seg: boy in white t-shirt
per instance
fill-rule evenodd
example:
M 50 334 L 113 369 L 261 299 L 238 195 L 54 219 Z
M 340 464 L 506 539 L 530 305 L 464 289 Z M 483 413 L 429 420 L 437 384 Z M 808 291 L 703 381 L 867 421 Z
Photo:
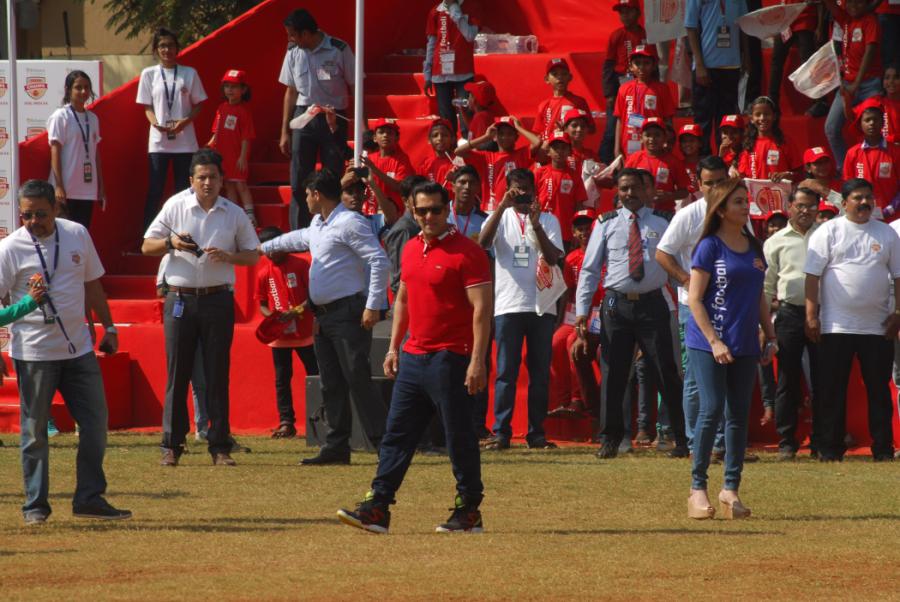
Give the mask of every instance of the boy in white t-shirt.
M 526 169 L 518 168 L 510 171 L 506 178 L 507 190 L 500 204 L 483 225 L 479 242 L 486 249 L 493 250 L 496 259 L 494 316 L 497 351 L 497 371 L 495 383 L 495 415 L 494 434 L 487 444 L 487 449 L 509 449 L 512 434 L 511 425 L 523 341 L 527 341 L 528 395 L 528 430 L 526 441 L 530 448 L 549 449 L 557 446 L 546 440 L 543 425 L 547 412 L 549 389 L 549 369 L 552 357 L 552 338 L 556 323 L 555 306 L 540 315 L 535 311 L 538 294 L 537 279 L 538 261 L 546 262 L 546 266 L 555 266 L 564 252 L 559 222 L 553 214 L 542 211 L 534 192 L 534 174 Z
M 819 352 L 822 398 L 821 404 L 822 428 L 819 456 L 821 461 L 840 461 L 846 450 L 845 441 L 846 394 L 853 358 L 857 356 L 868 395 L 870 433 L 873 440 L 871 448 L 874 461 L 893 460 L 892 403 L 888 382 L 891 376 L 892 343 L 900 329 L 900 312 L 891 309 L 890 299 L 900 297 L 900 239 L 889 225 L 871 218 L 875 203 L 872 185 L 864 179 L 854 178 L 844 183 L 842 192 L 845 215 L 822 224 L 810 237 L 805 268 L 806 276 L 806 328 L 809 339 L 819 342 Z

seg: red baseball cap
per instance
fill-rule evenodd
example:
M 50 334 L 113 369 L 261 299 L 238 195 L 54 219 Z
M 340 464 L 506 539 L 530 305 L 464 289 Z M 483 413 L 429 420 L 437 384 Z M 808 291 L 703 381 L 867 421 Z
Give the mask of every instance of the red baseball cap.
M 551 134 L 548 140 L 548 144 L 552 144 L 556 142 L 562 142 L 571 145 L 571 140 L 568 134 L 563 131 L 559 130 L 554 130 Z
M 258 340 L 265 344 L 271 343 L 281 337 L 287 329 L 293 322 L 293 320 L 281 321 L 282 312 L 278 311 L 274 311 L 271 315 L 263 319 L 258 326 L 255 333 Z
M 880 97 L 871 97 L 863 101 L 858 106 L 854 107 L 855 121 L 859 121 L 861 119 L 863 112 L 869 109 L 876 109 L 882 113 L 882 116 L 885 112 L 884 105 Z
M 496 117 L 493 123 L 494 126 L 506 126 L 511 128 L 516 129 L 513 120 L 512 116 L 502 116 L 500 117 Z
M 804 152 L 803 159 L 803 164 L 814 163 L 823 158 L 827 158 L 833 161 L 833 157 L 825 148 L 816 146 L 818 147 L 811 147 Z
M 703 130 L 698 124 L 690 123 L 682 126 L 678 132 L 678 136 L 679 140 L 683 135 L 691 135 L 703 139 Z
M 432 122 L 429 128 L 429 134 L 434 127 L 440 126 L 444 126 L 452 133 L 454 128 L 451 123 L 447 119 L 441 118 L 437 118 L 432 120 Z
M 664 122 L 661 118 L 653 116 L 655 117 L 649 117 L 645 119 L 641 127 L 641 132 L 647 131 L 648 127 L 654 126 L 662 129 L 665 133 L 666 127 Z
M 745 125 L 744 119 L 742 115 L 738 114 L 724 115 L 719 126 L 720 128 L 725 127 L 731 127 L 740 129 L 744 129 Z
M 630 54 L 629 59 L 630 59 L 636 56 L 642 56 L 657 60 L 657 56 L 656 52 L 655 47 L 646 45 L 637 45 Z
M 640 5 L 638 0 L 615 0 L 615 5 L 613 6 L 613 10 L 620 11 L 625 8 L 632 8 L 636 9 L 640 12 Z
M 399 136 L 400 129 L 396 119 L 388 118 L 381 118 L 370 122 L 370 129 L 374 131 L 380 128 L 393 128 Z
M 574 108 L 567 110 L 563 117 L 563 126 L 565 127 L 571 120 L 582 118 L 586 119 L 590 119 L 590 114 L 582 109 Z
M 245 84 L 246 71 L 232 69 L 226 71 L 222 78 L 221 83 Z
M 569 66 L 567 62 L 564 58 L 553 58 L 548 61 L 546 68 L 546 73 L 550 73 L 554 69 L 560 67 L 564 68 L 568 71 L 571 71 Z
M 783 217 L 786 219 L 788 218 L 787 214 L 784 211 L 775 209 L 777 210 L 772 210 L 768 212 L 765 216 L 765 222 L 769 221 L 773 218 L 778 216 Z
M 484 107 L 488 107 L 497 101 L 496 95 L 496 91 L 493 85 L 487 81 L 478 81 L 465 84 L 464 89 L 472 94 L 478 104 Z
M 829 203 L 823 202 L 825 201 L 820 201 L 818 208 L 818 212 L 831 212 L 835 215 L 838 215 L 839 211 L 836 207 Z
M 588 219 L 592 220 L 596 218 L 595 212 L 591 209 L 587 208 L 577 211 L 573 216 L 572 223 L 580 219 Z

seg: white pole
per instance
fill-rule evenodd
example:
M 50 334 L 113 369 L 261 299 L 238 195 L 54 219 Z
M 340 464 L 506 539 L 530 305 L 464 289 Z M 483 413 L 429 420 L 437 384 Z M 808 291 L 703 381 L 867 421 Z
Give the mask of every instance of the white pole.
M 18 117 L 18 93 L 16 57 L 16 27 L 15 2 L 9 1 L 7 5 L 8 45 L 8 66 L 9 74 L 10 110 L 9 139 L 10 147 L 11 169 L 9 181 L 9 191 L 12 201 L 13 214 L 17 212 L 18 204 L 17 200 L 19 177 Z M 8 218 L 11 224 L 16 224 L 18 220 L 11 214 Z
M 355 22 L 356 26 L 355 39 L 355 72 L 354 95 L 354 163 L 357 167 L 361 166 L 362 138 L 365 127 L 363 111 L 364 91 L 364 0 L 356 0 L 356 11 Z

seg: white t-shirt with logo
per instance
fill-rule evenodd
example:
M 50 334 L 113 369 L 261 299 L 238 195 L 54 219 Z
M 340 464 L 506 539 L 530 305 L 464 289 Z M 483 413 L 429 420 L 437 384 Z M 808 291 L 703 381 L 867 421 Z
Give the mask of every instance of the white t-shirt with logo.
M 528 229 L 530 218 L 526 215 L 519 214 L 511 207 L 506 209 L 500 220 L 492 247 L 495 255 L 496 263 L 494 316 L 522 312 L 535 313 L 537 297 L 537 285 L 536 274 L 539 251 L 533 244 L 528 242 L 527 235 L 523 231 L 523 218 L 526 233 Z M 543 212 L 540 216 L 540 223 L 549 240 L 561 251 L 563 250 L 562 236 L 558 219 L 551 213 Z M 516 247 L 527 247 L 528 257 L 526 267 L 516 267 Z M 545 313 L 556 315 L 555 307 Z M 524 254 L 518 261 L 524 266 Z
M 68 105 L 54 110 L 47 122 L 48 139 L 51 143 L 55 141 L 61 143 L 61 168 L 64 188 L 68 198 L 82 200 L 98 200 L 97 145 L 100 140 L 99 120 L 93 112 L 76 113 Z M 86 156 L 90 163 L 91 182 L 85 182 L 85 170 Z M 50 184 L 56 185 L 55 177 L 51 168 L 49 178 Z M 88 147 L 86 153 L 84 135 L 87 135 Z
M 656 249 L 662 251 L 674 257 L 682 269 L 690 273 L 692 261 L 691 257 L 702 232 L 707 209 L 707 203 L 703 197 L 678 210 L 665 231 Z M 683 306 L 688 304 L 688 290 L 684 287 L 678 285 L 678 300 Z
M 890 226 L 880 221 L 871 219 L 864 224 L 855 224 L 844 216 L 822 223 L 810 237 L 804 272 L 820 277 L 820 316 L 821 332 L 825 334 L 837 333 L 883 335 L 885 327 L 884 323 L 892 311 L 890 299 L 893 295 L 892 279 L 900 278 L 900 238 Z
M 176 69 L 163 69 L 158 65 L 145 68 L 141 73 L 136 100 L 138 104 L 152 106 L 158 123 L 164 125 L 169 121 L 187 118 L 194 106 L 208 98 L 197 73 L 193 68 L 179 64 Z M 160 131 L 150 125 L 148 152 L 177 153 L 193 153 L 199 149 L 193 123 L 189 123 L 173 140 L 169 140 L 166 133 Z M 166 87 L 172 103 L 171 112 L 168 107 Z M 174 79 L 174 98 L 172 98 L 173 90 Z
M 74 354 L 69 353 L 67 344 L 58 323 L 46 324 L 39 308 L 13 324 L 10 356 L 15 359 L 29 361 L 55 361 L 79 357 L 91 351 L 93 347 L 85 320 L 85 283 L 99 278 L 105 273 L 87 229 L 75 222 L 59 218 L 55 222 L 59 235 L 58 264 L 54 259 L 56 255 L 56 233 L 38 240 L 51 280 L 47 288 L 59 316 L 76 350 Z M 17 302 L 28 293 L 28 281 L 35 273 L 42 274 L 42 266 L 31 236 L 25 227 L 21 227 L 0 242 L 0 297 L 9 294 L 12 303 Z M 45 306 L 49 315 L 50 306 Z

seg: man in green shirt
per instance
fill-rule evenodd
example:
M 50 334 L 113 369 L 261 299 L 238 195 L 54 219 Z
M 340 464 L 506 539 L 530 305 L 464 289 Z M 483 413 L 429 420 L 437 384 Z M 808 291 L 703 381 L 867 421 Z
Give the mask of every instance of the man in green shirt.
M 802 357 L 805 349 L 808 353 L 812 382 L 816 383 L 816 345 L 804 334 L 805 314 L 805 265 L 809 238 L 816 225 L 819 195 L 811 189 L 801 186 L 790 197 L 788 225 L 765 241 L 764 250 L 768 267 L 765 278 L 764 289 L 767 298 L 771 300 L 778 346 L 778 380 L 775 403 L 775 424 L 780 437 L 779 448 L 779 460 L 790 460 L 795 457 L 799 446 L 796 436 L 799 409 L 802 399 Z M 816 455 L 816 414 L 815 403 L 818 397 L 813 386 L 809 389 L 813 408 L 813 425 L 810 445 L 812 452 Z

